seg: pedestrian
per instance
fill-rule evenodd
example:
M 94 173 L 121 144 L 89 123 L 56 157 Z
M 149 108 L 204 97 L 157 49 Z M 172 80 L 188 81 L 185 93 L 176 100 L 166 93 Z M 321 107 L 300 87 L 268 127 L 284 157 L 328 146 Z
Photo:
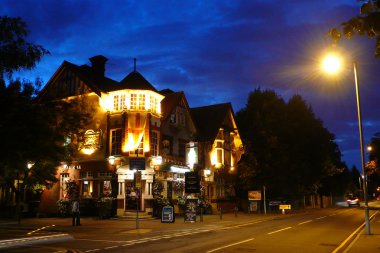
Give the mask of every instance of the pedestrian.
M 72 222 L 72 226 L 78 226 L 82 225 L 80 223 L 80 215 L 79 202 L 78 200 L 74 200 L 72 206 L 72 213 L 73 217 Z

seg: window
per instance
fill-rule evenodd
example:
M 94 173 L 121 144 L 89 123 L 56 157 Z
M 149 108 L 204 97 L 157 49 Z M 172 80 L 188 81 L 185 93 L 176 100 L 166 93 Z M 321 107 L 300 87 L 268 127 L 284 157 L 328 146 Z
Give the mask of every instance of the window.
M 144 155 L 144 137 L 142 137 L 136 150 L 131 150 L 130 153 L 131 155 L 135 154 L 136 156 L 143 155 Z
M 122 129 L 113 129 L 115 130 L 111 130 L 111 153 L 109 154 L 114 155 L 119 155 L 121 154 L 122 138 Z
M 103 188 L 102 190 L 103 196 L 107 196 L 107 197 L 111 196 L 112 191 L 111 182 L 112 181 L 103 181 Z
M 223 141 L 219 140 L 217 140 L 216 143 L 216 149 L 215 147 L 216 153 L 216 162 L 219 164 L 224 164 L 224 156 Z
M 145 94 L 139 94 L 138 109 L 141 110 L 145 110 Z
M 123 109 L 125 105 L 125 94 L 120 94 L 122 95 L 115 95 L 114 98 L 114 110 L 116 111 L 123 110 Z
M 83 197 L 88 198 L 92 197 L 93 181 L 84 180 L 83 183 Z
M 93 171 L 84 171 L 80 173 L 82 179 L 83 178 L 93 178 Z
M 152 96 L 150 96 L 150 110 L 155 113 L 157 112 L 157 107 L 158 101 L 156 97 Z
M 175 124 L 176 126 L 177 122 L 177 117 L 176 110 L 174 110 L 170 116 L 170 122 L 171 124 Z
M 158 132 L 154 131 L 152 131 L 151 134 L 151 155 L 154 156 L 158 156 L 159 153 L 158 148 L 158 142 L 159 144 L 158 136 Z
M 131 102 L 130 100 L 131 108 L 132 110 L 136 110 L 137 108 L 137 94 L 131 94 Z
M 110 172 L 99 172 L 99 177 L 112 177 L 112 173 Z

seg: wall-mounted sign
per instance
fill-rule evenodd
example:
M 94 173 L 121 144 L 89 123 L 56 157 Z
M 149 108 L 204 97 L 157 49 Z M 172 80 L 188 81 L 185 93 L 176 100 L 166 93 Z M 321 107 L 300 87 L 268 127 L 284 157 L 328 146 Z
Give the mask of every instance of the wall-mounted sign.
M 198 163 L 198 144 L 195 142 L 191 142 L 186 144 L 186 164 L 191 168 L 192 168 L 195 166 L 193 165 Z
M 91 129 L 88 129 L 84 134 L 83 139 L 83 143 L 80 149 L 81 149 L 83 153 L 88 154 L 88 155 L 101 148 L 101 130 L 95 131 Z

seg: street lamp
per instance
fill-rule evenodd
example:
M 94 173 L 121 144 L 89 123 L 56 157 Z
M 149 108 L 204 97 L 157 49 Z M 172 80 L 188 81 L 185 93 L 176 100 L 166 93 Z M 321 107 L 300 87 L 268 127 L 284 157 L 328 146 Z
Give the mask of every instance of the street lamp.
M 357 69 L 357 64 L 354 60 L 353 65 L 354 74 L 356 93 L 357 110 L 358 116 L 358 122 L 360 142 L 361 162 L 363 181 L 362 188 L 363 186 L 363 192 L 365 204 L 365 220 L 366 234 L 368 235 L 370 234 L 369 211 L 368 205 L 367 188 L 367 177 L 365 168 L 364 146 L 363 142 L 362 119 L 360 101 L 360 95 L 358 78 Z M 330 74 L 335 74 L 340 71 L 342 65 L 340 57 L 336 55 L 330 54 L 324 58 L 322 63 L 322 67 L 324 71 Z

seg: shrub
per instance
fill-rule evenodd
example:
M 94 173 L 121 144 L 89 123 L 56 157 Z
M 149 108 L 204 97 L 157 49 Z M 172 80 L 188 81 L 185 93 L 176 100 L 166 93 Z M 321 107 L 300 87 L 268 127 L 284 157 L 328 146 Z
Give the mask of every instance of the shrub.
M 61 199 L 56 202 L 57 204 L 59 214 L 64 217 L 69 216 L 71 212 L 70 208 L 71 206 L 71 201 L 68 199 Z

